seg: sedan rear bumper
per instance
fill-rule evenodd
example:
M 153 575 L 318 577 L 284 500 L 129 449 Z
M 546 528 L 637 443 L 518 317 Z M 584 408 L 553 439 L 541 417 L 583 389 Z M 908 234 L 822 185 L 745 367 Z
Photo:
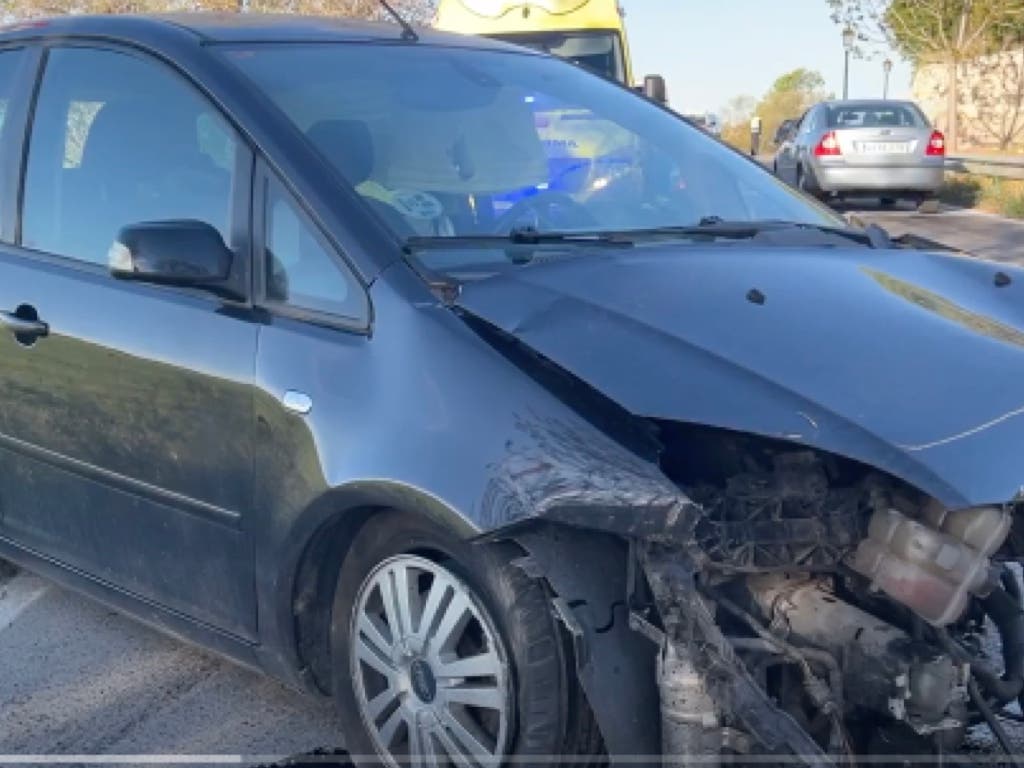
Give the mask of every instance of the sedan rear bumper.
M 814 171 L 818 187 L 824 192 L 846 193 L 867 192 L 901 192 L 933 194 L 938 192 L 943 183 L 944 175 L 943 163 L 910 166 L 866 166 L 834 165 L 818 164 Z

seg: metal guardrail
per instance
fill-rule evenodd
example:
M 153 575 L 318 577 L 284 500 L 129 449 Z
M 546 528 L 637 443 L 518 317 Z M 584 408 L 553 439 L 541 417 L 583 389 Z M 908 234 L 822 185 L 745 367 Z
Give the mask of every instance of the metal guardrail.
M 946 170 L 977 175 L 984 175 L 1003 178 L 1020 179 L 1024 180 L 1024 156 L 1019 157 L 1011 156 L 962 155 L 948 157 L 945 164 Z

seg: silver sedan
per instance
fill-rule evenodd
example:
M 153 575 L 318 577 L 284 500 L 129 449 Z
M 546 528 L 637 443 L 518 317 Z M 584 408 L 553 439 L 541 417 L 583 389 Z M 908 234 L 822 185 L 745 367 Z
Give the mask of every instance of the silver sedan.
M 774 170 L 779 177 L 809 193 L 821 197 L 873 196 L 881 198 L 883 205 L 905 197 L 923 203 L 934 197 L 942 186 L 945 155 L 945 140 L 942 133 L 934 129 L 916 105 L 905 101 L 826 101 L 811 108 L 788 135 L 782 136 L 774 162 Z

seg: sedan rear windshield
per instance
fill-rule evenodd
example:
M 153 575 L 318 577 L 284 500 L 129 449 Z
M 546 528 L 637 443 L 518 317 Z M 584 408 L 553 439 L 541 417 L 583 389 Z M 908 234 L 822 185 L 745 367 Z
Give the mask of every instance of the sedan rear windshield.
M 677 116 L 622 87 L 557 58 L 524 51 L 433 46 L 424 44 L 319 44 L 249 43 L 224 47 L 224 54 L 268 96 L 387 225 L 402 238 L 507 235 L 523 229 L 539 232 L 605 232 L 691 225 L 707 220 L 735 222 L 773 220 L 839 225 L 842 221 L 777 180 L 753 162 L 711 138 Z
M 883 104 L 871 103 L 830 106 L 828 110 L 829 128 L 857 128 L 902 127 L 923 128 L 927 127 L 927 121 L 915 106 L 908 104 Z

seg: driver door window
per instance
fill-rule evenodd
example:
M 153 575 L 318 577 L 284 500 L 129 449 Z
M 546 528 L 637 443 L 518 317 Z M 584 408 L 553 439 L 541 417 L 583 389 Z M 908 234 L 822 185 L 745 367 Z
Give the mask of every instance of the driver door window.
M 213 225 L 228 243 L 240 144 L 223 117 L 189 84 L 163 65 L 124 53 L 86 48 L 58 48 L 50 52 L 33 124 L 26 178 L 22 243 L 25 247 L 94 264 L 105 264 L 110 246 L 123 226 L 144 221 L 194 219 Z

